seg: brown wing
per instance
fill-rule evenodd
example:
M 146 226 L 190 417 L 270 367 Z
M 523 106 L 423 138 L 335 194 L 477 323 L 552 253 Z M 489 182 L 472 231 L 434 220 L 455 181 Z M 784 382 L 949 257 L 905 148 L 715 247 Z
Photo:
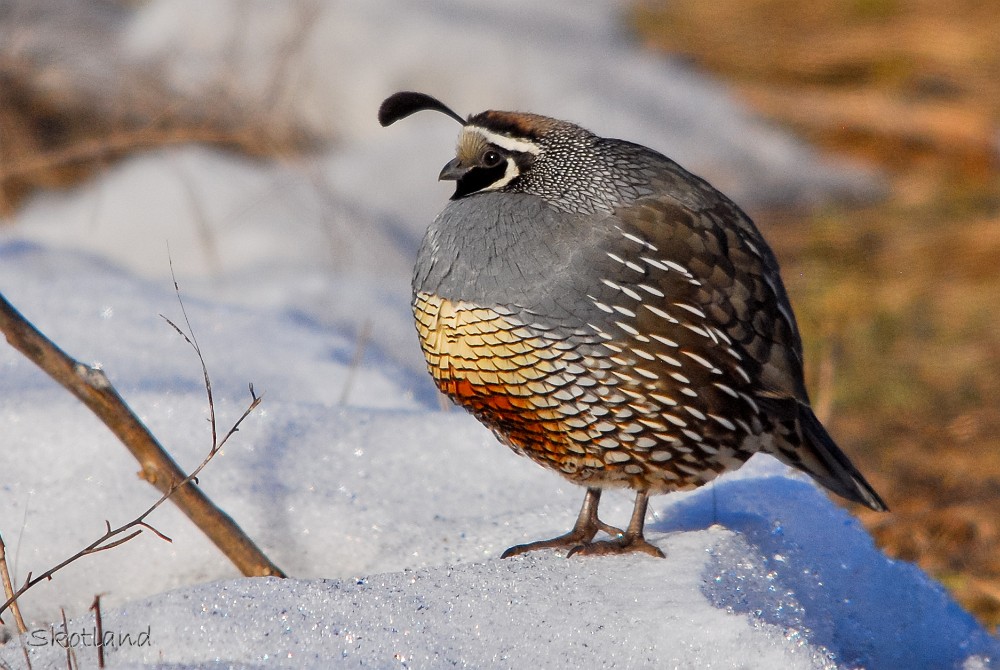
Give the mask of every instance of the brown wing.
M 689 416 L 710 418 L 691 430 L 716 443 L 710 448 L 734 448 L 742 459 L 761 449 L 804 471 L 835 493 L 882 510 L 885 504 L 835 444 L 811 411 L 803 380 L 801 340 L 774 255 L 751 222 L 736 206 L 724 198 L 697 212 L 669 197 L 644 198 L 617 212 L 610 224 L 618 231 L 600 250 L 612 263 L 593 257 L 587 263 L 606 269 L 592 298 L 603 316 L 595 326 L 611 337 L 610 343 L 640 372 L 641 384 L 676 399 Z M 726 435 L 719 427 L 736 426 Z

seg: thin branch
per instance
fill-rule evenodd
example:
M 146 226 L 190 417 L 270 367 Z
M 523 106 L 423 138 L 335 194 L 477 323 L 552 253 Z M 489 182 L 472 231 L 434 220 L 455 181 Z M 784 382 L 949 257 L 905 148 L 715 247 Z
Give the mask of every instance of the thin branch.
M 102 669 L 105 668 L 103 624 L 102 614 L 100 604 L 100 594 L 97 594 L 90 609 L 95 613 L 96 638 L 96 643 L 98 658 L 98 667 Z
M 100 159 L 119 154 L 123 154 L 139 150 L 197 143 L 227 146 L 246 142 L 250 136 L 250 131 L 230 132 L 209 128 L 185 127 L 181 128 L 144 128 L 120 131 L 101 137 L 83 140 L 64 148 L 46 153 L 42 153 L 3 167 L 0 171 L 0 184 L 10 179 L 21 178 L 37 173 L 43 173 L 67 165 Z
M 5 545 L 0 535 L 0 579 L 2 579 L 4 592 L 11 604 L 11 609 L 13 613 L 18 630 L 22 634 L 27 632 L 27 628 L 17 605 L 7 564 L 5 550 Z M 0 608 L 0 615 L 4 610 Z M 1 624 L 3 619 L 0 619 Z
M 169 537 L 164 534 L 151 525 L 144 522 L 140 522 L 140 526 L 150 531 L 162 540 L 168 543 L 172 543 L 174 541 Z
M 63 631 L 66 636 L 67 643 L 65 647 L 66 651 L 66 662 L 68 670 L 74 670 L 74 666 L 78 669 L 79 665 L 75 657 L 75 651 L 70 643 L 69 645 L 70 634 L 65 609 L 60 607 L 63 627 Z
M 184 321 L 187 327 L 187 332 L 183 331 L 169 319 L 161 314 L 160 316 L 181 335 L 197 354 L 202 370 L 209 408 L 213 450 L 221 448 L 217 438 L 215 408 L 211 382 L 207 367 L 184 304 L 181 298 L 179 286 L 174 275 L 172 258 L 169 258 L 169 265 L 175 291 Z M 249 409 L 237 423 L 237 425 L 241 422 L 252 409 Z
M 834 389 L 835 383 L 837 334 L 829 322 L 823 329 L 823 337 L 818 364 L 818 377 L 816 385 L 815 402 L 812 403 L 814 411 L 821 422 L 826 423 L 831 420 L 833 413 Z
M 285 576 L 279 567 L 271 562 L 232 519 L 207 498 L 193 482 L 209 459 L 222 445 L 213 443 L 213 451 L 191 475 L 185 474 L 123 400 L 101 369 L 82 364 L 67 355 L 33 326 L 0 293 L 0 327 L 10 344 L 72 393 L 104 422 L 141 464 L 141 476 L 161 491 L 164 496 L 137 520 L 143 522 L 150 512 L 169 497 L 216 545 L 245 576 Z M 260 402 L 260 398 L 253 394 L 251 404 L 235 424 L 231 435 Z
M 372 323 L 370 319 L 366 319 L 363 323 L 357 337 L 355 348 L 348 370 L 348 374 L 343 386 L 341 395 L 339 399 L 339 404 L 343 405 L 347 402 L 357 371 L 360 367 L 363 360 L 366 347 L 370 339 L 371 333 Z
M 169 165 L 175 174 L 178 183 L 183 190 L 185 199 L 189 206 L 190 216 L 194 228 L 200 240 L 207 266 L 216 274 L 222 269 L 222 259 L 219 253 L 217 238 L 212 228 L 211 222 L 195 184 L 196 180 L 191 173 L 183 168 L 177 155 L 168 155 Z
M 108 543 L 100 545 L 80 555 L 83 556 L 114 548 L 128 541 L 141 534 L 142 530 L 141 528 L 124 537 Z
M 41 574 L 33 577 L 30 573 L 25 581 L 8 599 L 0 608 L 0 614 L 9 606 L 13 606 L 21 595 L 38 583 L 52 578 L 54 574 L 68 565 L 83 557 L 117 547 L 133 539 L 142 533 L 143 528 L 147 528 L 159 537 L 169 542 L 173 541 L 146 522 L 146 518 L 168 499 L 184 487 L 189 485 L 219 451 L 220 445 L 214 447 L 193 472 L 174 484 L 140 515 L 132 520 L 112 530 L 109 522 L 105 520 L 106 530 L 102 536 L 83 549 Z M 227 435 L 234 433 L 238 426 L 261 402 L 261 398 L 254 395 L 251 388 L 252 402 Z M 125 537 L 118 537 L 130 531 Z

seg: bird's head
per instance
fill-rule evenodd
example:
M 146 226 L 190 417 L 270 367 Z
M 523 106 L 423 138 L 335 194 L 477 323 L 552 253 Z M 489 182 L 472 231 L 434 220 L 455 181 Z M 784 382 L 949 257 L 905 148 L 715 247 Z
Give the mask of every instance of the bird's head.
M 586 182 L 601 171 L 594 171 L 596 136 L 574 124 L 534 114 L 491 110 L 463 118 L 435 98 L 422 93 L 399 92 L 386 99 L 379 110 L 380 124 L 387 126 L 418 111 L 431 110 L 442 112 L 462 124 L 454 158 L 446 164 L 439 175 L 439 179 L 456 181 L 456 189 L 452 199 L 457 199 L 481 192 L 510 192 L 535 194 L 550 200 L 562 200 L 577 192 L 590 195 L 595 190 Z

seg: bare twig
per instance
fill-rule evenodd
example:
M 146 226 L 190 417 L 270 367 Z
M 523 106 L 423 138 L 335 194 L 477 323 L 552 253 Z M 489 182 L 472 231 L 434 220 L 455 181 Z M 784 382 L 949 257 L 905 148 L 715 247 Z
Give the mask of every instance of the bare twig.
M 191 483 L 218 452 L 232 434 L 237 431 L 238 427 L 261 402 L 261 398 L 256 396 L 251 385 L 250 390 L 252 402 L 219 444 L 215 445 L 195 470 L 181 480 L 174 483 L 150 506 L 136 518 L 116 528 L 111 528 L 110 523 L 105 520 L 106 530 L 102 536 L 83 549 L 41 574 L 33 577 L 30 572 L 23 584 L 16 590 L 0 608 L 1 613 L 14 604 L 21 595 L 36 584 L 49 579 L 58 571 L 83 557 L 114 548 L 131 540 L 142 533 L 143 528 L 149 529 L 159 537 L 169 542 L 170 538 L 153 528 L 146 522 L 146 518 L 168 499 Z
M 0 535 L 0 579 L 2 579 L 5 594 L 11 603 L 11 607 L 19 633 L 23 634 L 28 631 L 23 619 L 19 608 L 14 597 L 13 588 L 7 565 L 5 550 L 5 545 Z M 3 619 L 0 619 L 1 624 Z
M 210 456 L 222 446 L 217 437 L 217 427 L 213 394 L 211 382 L 207 367 L 182 299 L 181 299 L 179 286 L 175 277 L 173 281 L 175 291 L 184 321 L 187 328 L 187 333 L 166 317 L 160 315 L 195 351 L 200 361 L 210 414 L 210 422 L 212 437 L 213 452 Z M 259 403 L 251 385 L 250 389 L 251 395 L 254 399 L 255 404 Z M 169 262 L 170 266 L 171 276 L 174 277 L 172 257 Z M 238 421 L 234 429 L 242 422 L 251 409 Z
M 195 484 L 194 479 L 214 453 L 218 451 L 260 401 L 251 388 L 252 403 L 221 442 L 215 442 L 216 432 L 213 424 L 213 451 L 191 475 L 186 475 L 127 405 L 114 388 L 102 370 L 81 363 L 71 358 L 35 328 L 0 294 L 0 328 L 12 345 L 72 393 L 102 420 L 125 445 L 141 465 L 141 476 L 160 490 L 164 495 L 134 523 L 121 527 L 123 531 L 140 526 L 150 512 L 169 497 L 216 545 L 246 576 L 284 576 L 283 572 L 269 560 L 231 518 L 211 502 Z M 110 538 L 103 537 L 84 552 L 92 553 Z
M 46 153 L 40 153 L 5 166 L 0 171 L 0 184 L 10 179 L 26 177 L 36 173 L 44 173 L 63 166 L 99 160 L 140 150 L 197 143 L 222 146 L 246 144 L 251 131 L 237 132 L 227 132 L 212 128 L 185 127 L 181 128 L 157 128 L 153 127 L 134 130 L 123 130 L 101 137 L 86 139 L 64 148 Z
M 95 614 L 96 637 L 97 637 L 96 643 L 98 659 L 98 668 L 105 668 L 103 623 L 100 602 L 100 594 L 96 594 L 93 603 L 90 608 Z
M 296 88 L 302 78 L 302 73 L 308 69 L 302 67 L 301 63 L 305 55 L 305 47 L 314 36 L 324 8 L 322 0 L 295 3 L 295 19 L 291 29 L 286 31 L 282 44 L 276 51 L 276 56 L 269 78 L 268 90 L 260 96 L 266 107 L 265 113 L 273 117 L 277 117 L 276 110 L 281 104 L 287 105 L 296 99 Z M 235 33 L 244 36 L 252 34 L 246 30 Z
M 836 334 L 831 324 L 827 324 L 824 330 L 819 360 L 815 400 L 812 404 L 817 417 L 825 423 L 831 420 L 833 413 L 834 390 L 836 366 Z
M 348 370 L 348 374 L 343 386 L 341 395 L 339 399 L 339 404 L 344 404 L 347 402 L 357 371 L 360 366 L 363 359 L 365 350 L 370 339 L 372 324 L 371 320 L 367 319 L 363 323 L 357 337 L 355 348 Z
M 219 272 L 222 266 L 222 261 L 218 249 L 217 240 L 208 216 L 192 177 L 179 163 L 179 158 L 175 155 L 170 157 L 170 164 L 183 191 L 186 200 L 190 207 L 191 218 L 203 248 L 206 263 L 212 271 Z M 171 272 L 173 271 L 171 259 Z
M 63 631 L 66 637 L 66 643 L 65 647 L 66 653 L 66 664 L 68 670 L 73 670 L 74 666 L 79 669 L 79 665 L 75 657 L 75 652 L 70 642 L 71 639 L 65 609 L 61 607 L 60 609 L 62 619 Z

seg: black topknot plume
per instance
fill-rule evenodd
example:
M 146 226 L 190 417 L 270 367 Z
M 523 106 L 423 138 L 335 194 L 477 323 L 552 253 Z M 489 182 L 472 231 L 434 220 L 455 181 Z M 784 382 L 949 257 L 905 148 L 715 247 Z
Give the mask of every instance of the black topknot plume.
M 451 109 L 435 98 L 423 93 L 404 91 L 395 93 L 384 100 L 379 108 L 378 117 L 380 124 L 384 127 L 419 111 L 428 110 L 435 110 L 443 113 L 458 121 L 461 125 L 466 125 L 467 122 Z

